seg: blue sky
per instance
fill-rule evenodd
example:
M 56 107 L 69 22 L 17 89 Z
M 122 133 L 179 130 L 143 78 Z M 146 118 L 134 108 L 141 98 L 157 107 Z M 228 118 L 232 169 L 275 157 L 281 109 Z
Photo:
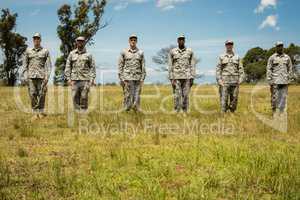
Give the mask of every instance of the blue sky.
M 235 50 L 240 56 L 244 55 L 248 49 L 258 46 L 269 48 L 278 40 L 282 40 L 287 44 L 292 43 L 300 44 L 300 28 L 298 20 L 299 16 L 300 0 L 110 0 L 103 19 L 110 22 L 108 27 L 98 32 L 95 38 L 95 45 L 87 49 L 94 55 L 98 68 L 97 73 L 99 81 L 112 82 L 117 80 L 116 74 L 117 62 L 120 51 L 128 46 L 128 36 L 132 33 L 136 33 L 139 37 L 139 48 L 145 51 L 148 73 L 147 82 L 163 82 L 167 80 L 166 75 L 155 71 L 158 66 L 153 63 L 151 58 L 159 49 L 176 43 L 176 39 L 179 34 L 185 34 L 187 38 L 187 46 L 192 48 L 201 60 L 197 71 L 206 75 L 206 79 L 201 80 L 201 82 L 209 82 L 213 80 L 210 76 L 214 74 L 217 57 L 224 51 L 224 41 L 229 38 L 236 42 Z M 50 50 L 53 64 L 58 55 L 60 55 L 59 49 L 60 41 L 57 37 L 56 30 L 58 23 L 56 11 L 63 3 L 75 4 L 77 0 L 0 0 L 0 8 L 10 8 L 13 12 L 17 12 L 19 16 L 17 22 L 17 31 L 29 38 L 28 44 L 32 46 L 31 37 L 34 32 L 40 32 L 43 37 L 43 46 Z

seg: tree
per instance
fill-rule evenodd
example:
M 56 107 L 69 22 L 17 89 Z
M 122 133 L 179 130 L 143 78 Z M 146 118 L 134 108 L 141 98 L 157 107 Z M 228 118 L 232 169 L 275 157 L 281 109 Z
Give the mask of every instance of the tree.
M 246 80 L 245 81 L 249 83 L 252 82 L 256 82 L 261 79 L 265 77 L 266 72 L 267 56 L 267 51 L 259 47 L 255 47 L 257 48 L 250 49 L 246 54 L 243 60 L 244 68 L 246 76 Z
M 155 56 L 152 57 L 152 61 L 157 64 L 160 65 L 160 68 L 157 70 L 165 72 L 168 71 L 168 57 L 171 50 L 176 47 L 175 45 L 171 45 L 167 47 L 165 47 L 163 48 L 158 51 Z M 196 57 L 195 56 L 195 60 L 196 66 L 200 61 L 200 59 Z M 202 75 L 197 75 L 196 79 L 197 78 L 202 78 Z
M 64 75 L 63 77 L 67 57 L 72 50 L 75 49 L 75 39 L 79 36 L 85 36 L 88 45 L 93 45 L 93 38 L 97 32 L 107 26 L 109 24 L 106 22 L 102 23 L 102 18 L 104 13 L 104 9 L 107 3 L 107 0 L 79 0 L 73 12 L 70 5 L 65 4 L 60 7 L 57 12 L 60 23 L 57 28 L 57 34 L 61 41 L 60 49 L 62 56 L 57 59 L 55 64 L 56 68 L 55 72 L 54 83 L 57 84 L 64 81 Z
M 3 57 L 4 62 L 1 66 L 1 72 L 3 77 L 6 81 L 8 86 L 14 86 L 16 82 L 18 77 L 19 69 L 22 63 L 21 59 L 23 54 L 27 47 L 25 43 L 27 39 L 19 34 L 13 31 L 16 27 L 16 23 L 17 13 L 13 14 L 7 9 L 2 9 L 2 12 L 0 20 L 0 45 L 2 52 L 3 50 L 4 58 Z
M 159 50 L 156 55 L 152 57 L 153 62 L 161 66 L 161 68 L 160 66 L 161 71 L 168 71 L 167 64 L 168 66 L 168 56 L 170 51 L 174 48 L 176 48 L 176 46 L 175 45 L 171 45 L 168 47 L 166 47 Z

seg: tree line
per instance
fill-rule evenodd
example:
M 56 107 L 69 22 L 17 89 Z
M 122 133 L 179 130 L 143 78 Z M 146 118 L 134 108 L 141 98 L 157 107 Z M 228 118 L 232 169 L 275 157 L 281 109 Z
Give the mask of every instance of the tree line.
M 60 48 L 61 56 L 56 59 L 55 64 L 54 84 L 65 84 L 63 74 L 67 57 L 71 51 L 75 48 L 75 39 L 79 36 L 83 36 L 86 38 L 88 47 L 89 46 L 93 45 L 93 38 L 99 30 L 104 28 L 109 24 L 103 20 L 104 11 L 107 4 L 107 0 L 79 0 L 74 7 L 68 4 L 62 5 L 57 11 L 59 21 L 59 25 L 57 27 L 57 34 L 61 42 Z M 8 9 L 1 9 L 0 26 L 0 46 L 3 56 L 3 62 L 0 66 L 0 80 L 4 81 L 6 85 L 11 86 L 16 85 L 22 65 L 22 56 L 27 47 L 27 38 L 16 32 L 17 17 L 18 17 L 17 13 L 13 13 Z M 247 83 L 254 83 L 265 78 L 267 61 L 270 56 L 275 52 L 275 48 L 267 49 L 257 47 L 249 50 L 243 59 Z M 153 62 L 159 65 L 161 71 L 166 71 L 167 67 L 167 57 L 169 52 L 174 46 L 171 45 L 158 51 L 156 55 L 152 58 Z M 285 51 L 292 59 L 294 64 L 299 72 L 300 56 L 300 46 L 291 43 Z M 196 63 L 200 62 L 200 58 L 197 58 Z M 300 84 L 300 78 L 296 81 Z M 201 74 L 198 78 L 202 78 Z

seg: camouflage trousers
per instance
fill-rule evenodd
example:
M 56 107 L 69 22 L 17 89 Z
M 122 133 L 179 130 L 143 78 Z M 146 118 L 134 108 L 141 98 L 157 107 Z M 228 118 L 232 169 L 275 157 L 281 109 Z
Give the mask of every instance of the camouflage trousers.
M 43 79 L 29 79 L 28 82 L 28 88 L 29 94 L 31 101 L 31 105 L 33 112 L 38 112 L 36 113 L 43 112 L 44 112 L 45 103 L 45 99 L 47 90 L 47 85 L 45 85 L 45 83 Z
M 184 112 L 187 112 L 189 108 L 189 95 L 191 88 L 191 80 L 189 79 L 179 79 L 175 80 L 175 85 L 172 85 L 173 89 L 174 101 L 174 108 L 176 112 L 180 112 L 181 108 Z
M 231 84 L 227 85 L 227 84 L 223 86 L 219 86 L 220 101 L 221 107 L 221 111 L 224 113 L 228 111 L 229 109 L 231 112 L 235 112 L 237 108 L 238 102 L 239 89 L 239 85 L 235 84 Z
M 133 109 L 138 110 L 140 107 L 140 102 L 141 86 L 141 82 L 138 80 L 128 80 L 126 84 L 125 82 L 122 86 L 123 88 L 124 98 L 123 102 L 124 108 L 127 112 L 128 111 L 131 109 Z
M 288 92 L 288 85 L 284 84 L 282 85 L 271 85 L 270 89 L 271 95 L 271 103 L 272 111 L 275 112 L 277 110 L 281 111 L 279 112 L 284 112 L 286 107 L 287 96 Z
M 80 111 L 84 111 L 88 109 L 88 96 L 90 88 L 90 84 L 89 81 L 74 81 L 72 88 L 72 95 L 73 103 L 75 110 Z

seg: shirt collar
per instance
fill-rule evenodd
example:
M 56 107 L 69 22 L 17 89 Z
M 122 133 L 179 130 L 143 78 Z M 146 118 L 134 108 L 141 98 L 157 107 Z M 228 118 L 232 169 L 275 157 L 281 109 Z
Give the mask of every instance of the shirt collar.
M 186 47 L 182 49 L 181 50 L 178 46 L 177 49 L 177 51 L 181 53 L 185 51 L 186 51 Z
M 231 53 L 225 52 L 225 56 L 230 57 L 236 56 L 235 55 L 234 51 Z
M 86 48 L 83 48 L 81 52 L 77 47 L 76 52 L 76 53 L 81 54 L 87 53 L 86 52 Z
M 278 57 L 284 57 L 285 55 L 283 52 L 281 55 L 276 52 L 275 55 Z
M 33 47 L 34 52 L 35 51 L 39 51 L 43 48 L 41 46 L 37 48 Z
M 128 51 L 132 53 L 135 53 L 139 51 L 139 49 L 138 48 L 134 49 L 128 48 Z

